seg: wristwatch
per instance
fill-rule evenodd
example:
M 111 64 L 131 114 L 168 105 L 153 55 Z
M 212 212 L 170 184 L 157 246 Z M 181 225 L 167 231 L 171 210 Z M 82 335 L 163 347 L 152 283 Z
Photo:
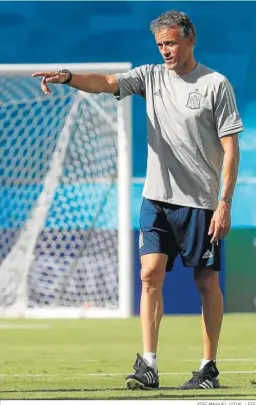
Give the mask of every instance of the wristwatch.
M 219 200 L 230 204 L 232 203 L 232 197 L 227 197 L 226 198 L 222 198 Z
M 57 73 L 66 73 L 68 74 L 68 78 L 61 84 L 66 84 L 70 82 L 71 82 L 72 78 L 72 74 L 69 70 L 65 69 L 61 70 Z

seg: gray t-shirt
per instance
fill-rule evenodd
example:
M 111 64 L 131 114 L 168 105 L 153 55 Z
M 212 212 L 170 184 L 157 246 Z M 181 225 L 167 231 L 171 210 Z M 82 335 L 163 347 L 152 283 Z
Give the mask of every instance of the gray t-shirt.
M 164 65 L 144 65 L 131 70 L 125 73 L 116 74 L 119 86 L 119 94 L 115 96 L 120 100 L 129 95 L 138 94 L 146 99 L 148 135 L 147 173 L 142 196 L 147 198 L 179 205 L 209 209 L 215 209 L 217 204 L 223 158 L 223 149 L 220 141 L 221 137 L 243 131 L 243 125 L 237 110 L 233 89 L 226 77 L 199 63 L 194 70 L 186 75 L 180 76 L 169 70 Z

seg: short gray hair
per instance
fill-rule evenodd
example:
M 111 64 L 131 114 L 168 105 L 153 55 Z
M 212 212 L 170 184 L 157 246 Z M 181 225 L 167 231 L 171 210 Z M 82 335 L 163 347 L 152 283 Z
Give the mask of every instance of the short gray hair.
M 155 20 L 150 24 L 150 29 L 153 34 L 157 33 L 156 32 L 161 30 L 170 28 L 174 26 L 178 26 L 180 29 L 184 37 L 187 37 L 192 34 L 192 35 L 196 36 L 195 29 L 195 28 L 189 17 L 183 12 L 179 12 L 175 10 L 171 10 L 166 12 L 162 14 Z

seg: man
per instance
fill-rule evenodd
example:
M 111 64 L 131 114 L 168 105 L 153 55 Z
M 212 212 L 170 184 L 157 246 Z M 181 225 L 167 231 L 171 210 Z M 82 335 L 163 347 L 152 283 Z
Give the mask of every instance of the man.
M 219 387 L 216 356 L 223 314 L 223 298 L 219 287 L 220 253 L 220 240 L 226 236 L 230 228 L 230 214 L 232 198 L 237 177 L 239 159 L 238 134 L 244 129 L 237 110 L 233 89 L 226 77 L 195 61 L 193 51 L 195 40 L 195 29 L 189 18 L 183 13 L 175 11 L 168 11 L 151 23 L 151 30 L 164 61 L 163 65 L 144 65 L 125 73 L 113 75 L 85 74 L 73 74 L 67 71 L 55 72 L 37 72 L 33 76 L 43 76 L 41 87 L 45 94 L 50 94 L 48 83 L 67 83 L 71 86 L 86 92 L 97 93 L 112 93 L 120 99 L 133 94 L 138 94 L 146 99 L 148 126 L 148 150 L 147 173 L 143 194 L 143 200 L 140 218 L 140 244 L 142 289 L 140 310 L 144 351 L 143 357 L 138 354 L 134 366 L 135 372 L 127 377 L 126 382 L 128 388 L 157 388 L 159 384 L 156 359 L 159 327 L 163 312 L 162 288 L 166 271 L 171 271 L 176 256 L 180 254 L 184 265 L 194 269 L 194 278 L 202 299 L 202 315 L 203 357 L 201 367 L 180 389 L 210 389 Z M 220 177 L 223 170 L 223 184 L 219 199 Z

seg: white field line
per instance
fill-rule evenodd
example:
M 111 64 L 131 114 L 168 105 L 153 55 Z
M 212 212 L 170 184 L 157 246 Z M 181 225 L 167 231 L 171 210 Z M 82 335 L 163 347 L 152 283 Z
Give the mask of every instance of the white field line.
M 236 358 L 238 359 L 233 358 L 219 359 L 218 357 L 217 362 L 217 363 L 222 362 L 255 362 L 256 360 L 256 359 L 250 358 Z M 198 362 L 198 359 L 183 359 L 185 360 L 180 360 L 183 362 Z
M 243 358 L 245 359 L 218 359 L 217 363 L 222 362 L 247 362 L 251 363 L 252 362 L 256 362 L 256 359 L 249 359 Z M 100 360 L 98 359 L 87 359 L 83 360 L 76 360 L 76 363 L 100 363 Z M 183 359 L 185 360 L 180 360 L 181 362 L 186 363 L 194 362 L 192 363 L 198 362 L 198 359 L 189 359 L 187 360 Z M 67 362 L 67 359 L 65 358 L 61 358 L 55 357 L 55 362 Z M 45 362 L 45 357 L 43 358 L 37 358 L 36 362 L 41 362 L 39 361 Z
M 0 323 L 0 329 L 8 330 L 8 329 L 12 330 L 15 329 L 24 330 L 22 329 L 29 330 L 47 330 L 52 328 L 52 326 L 48 324 L 24 324 L 6 323 Z
M 94 373 L 72 374 L 0 374 L 0 377 L 15 377 L 22 378 L 20 377 L 38 378 L 47 377 L 51 378 L 55 377 L 62 378 L 68 378 L 79 377 L 83 378 L 88 377 L 107 377 L 122 376 L 122 377 L 127 375 L 130 373 L 126 372 L 128 373 Z M 220 373 L 220 375 L 227 374 L 256 374 L 256 370 L 244 371 L 224 371 Z M 159 373 L 160 376 L 177 375 L 183 376 L 192 374 L 190 373 L 192 372 L 166 372 L 162 373 Z
M 76 364 L 91 363 L 100 363 L 100 360 L 98 359 L 89 359 L 87 360 L 76 360 Z M 67 363 L 67 358 L 62 358 L 54 357 L 54 362 L 56 363 L 60 363 L 62 362 Z M 46 355 L 44 355 L 44 358 L 37 358 L 36 360 L 37 364 L 39 362 L 46 362 Z M 52 354 L 49 355 L 52 356 Z

